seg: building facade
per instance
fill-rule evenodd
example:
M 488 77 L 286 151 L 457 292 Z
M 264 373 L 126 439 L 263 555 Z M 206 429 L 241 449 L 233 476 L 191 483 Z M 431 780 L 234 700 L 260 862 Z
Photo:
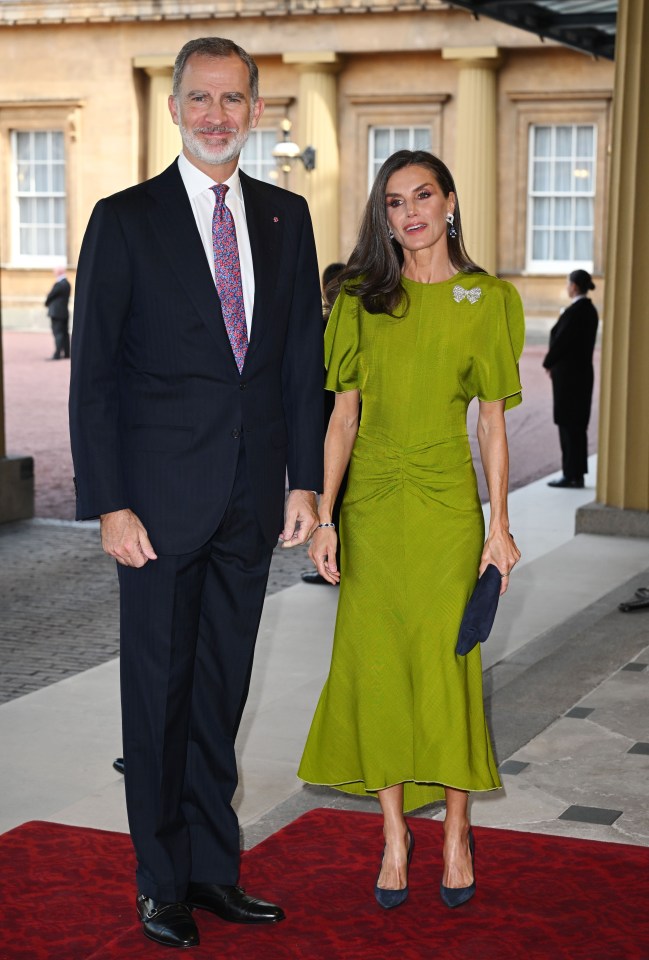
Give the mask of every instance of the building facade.
M 445 160 L 456 175 L 468 250 L 485 268 L 515 282 L 530 314 L 555 315 L 564 298 L 565 273 L 579 265 L 601 278 L 604 267 L 614 65 L 559 46 L 495 21 L 476 19 L 440 0 L 251 0 L 39 0 L 0 0 L 0 55 L 4 68 L 0 99 L 0 263 L 4 327 L 45 324 L 42 304 L 53 266 L 66 261 L 72 279 L 85 226 L 95 201 L 163 169 L 178 154 L 180 139 L 167 111 L 173 61 L 182 44 L 196 36 L 217 35 L 233 38 L 257 58 L 266 110 L 244 153 L 244 170 L 305 194 L 311 206 L 321 267 L 350 253 L 373 176 L 383 160 L 398 147 L 431 149 Z M 316 169 L 307 173 L 298 161 L 287 175 L 277 169 L 271 154 L 286 118 L 292 123 L 291 139 L 316 150 Z M 604 284 L 598 283 L 596 302 L 601 306 Z

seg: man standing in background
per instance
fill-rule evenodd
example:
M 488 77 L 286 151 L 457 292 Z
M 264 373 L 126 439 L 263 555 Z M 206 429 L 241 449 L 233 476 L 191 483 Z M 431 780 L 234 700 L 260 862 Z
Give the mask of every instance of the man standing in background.
M 71 293 L 71 286 L 67 279 L 65 265 L 54 268 L 54 275 L 56 279 L 45 301 L 50 319 L 55 345 L 55 351 L 51 359 L 56 360 L 70 357 L 69 314 L 69 301 Z
M 317 525 L 316 499 L 323 477 L 322 318 L 316 254 L 308 208 L 303 198 L 240 173 L 238 155 L 263 112 L 256 63 L 231 40 L 204 38 L 188 42 L 177 56 L 169 108 L 184 141 L 181 155 L 162 175 L 97 203 L 84 238 L 77 276 L 70 409 L 78 520 L 100 516 L 103 549 L 117 560 L 120 585 L 122 714 L 127 808 L 137 859 L 137 909 L 146 936 L 165 945 L 190 947 L 200 942 L 192 908 L 206 909 L 233 923 L 269 923 L 284 919 L 282 908 L 249 896 L 239 887 L 239 826 L 231 802 L 237 783 L 235 738 L 247 695 L 271 555 L 279 534 L 286 547 L 306 542 Z M 286 470 L 290 489 L 283 519 Z

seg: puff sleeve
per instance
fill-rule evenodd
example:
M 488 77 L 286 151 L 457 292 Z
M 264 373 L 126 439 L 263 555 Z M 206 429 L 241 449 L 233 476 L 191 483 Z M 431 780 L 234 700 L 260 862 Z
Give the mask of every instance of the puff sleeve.
M 325 330 L 325 366 L 327 371 L 325 381 L 325 389 L 341 393 L 360 389 L 359 364 L 359 341 L 360 301 L 358 297 L 349 294 L 343 288 L 335 302 Z
M 475 382 L 475 392 L 480 400 L 491 402 L 505 399 L 505 410 L 511 409 L 521 403 L 522 398 L 518 364 L 525 343 L 525 331 L 523 307 L 518 291 L 509 282 L 501 281 L 500 304 L 495 298 L 488 315 L 484 319 L 484 334 L 480 339 L 480 347 L 474 357 L 476 375 Z

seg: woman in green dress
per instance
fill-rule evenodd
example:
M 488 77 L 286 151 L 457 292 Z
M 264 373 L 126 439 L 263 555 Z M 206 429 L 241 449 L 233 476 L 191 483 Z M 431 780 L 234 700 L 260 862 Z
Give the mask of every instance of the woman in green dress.
M 398 906 L 407 896 L 407 871 L 415 842 L 403 814 L 440 798 L 446 801 L 441 896 L 450 907 L 467 901 L 474 893 L 473 840 L 468 817 L 468 792 L 499 789 L 500 783 L 484 715 L 480 645 L 463 657 L 454 653 L 461 617 L 478 577 L 491 562 L 501 571 L 503 594 L 520 554 L 510 534 L 507 509 L 508 457 L 504 412 L 522 399 L 517 363 L 525 340 L 521 298 L 510 284 L 488 275 L 470 260 L 464 248 L 456 188 L 445 164 L 427 152 L 398 151 L 384 163 L 373 185 L 356 246 L 346 269 L 325 335 L 326 387 L 337 394 L 326 438 L 324 490 L 320 500 L 320 523 L 308 552 L 321 575 L 340 590 L 331 668 L 315 714 L 299 770 L 301 779 L 379 798 L 384 820 L 384 851 L 374 895 L 383 907 Z M 465 422 L 468 403 L 479 397 L 478 441 L 489 492 L 490 522 L 487 541 Z M 330 511 L 347 464 L 351 471 L 342 510 L 342 578 L 335 561 L 337 538 Z

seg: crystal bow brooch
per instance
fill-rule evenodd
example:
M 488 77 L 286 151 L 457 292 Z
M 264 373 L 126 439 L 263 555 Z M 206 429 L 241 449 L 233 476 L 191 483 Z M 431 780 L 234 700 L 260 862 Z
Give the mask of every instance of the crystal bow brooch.
M 459 303 L 466 298 L 472 304 L 478 301 L 482 293 L 481 287 L 474 287 L 468 290 L 459 285 L 455 285 L 452 292 L 453 298 L 457 303 Z

